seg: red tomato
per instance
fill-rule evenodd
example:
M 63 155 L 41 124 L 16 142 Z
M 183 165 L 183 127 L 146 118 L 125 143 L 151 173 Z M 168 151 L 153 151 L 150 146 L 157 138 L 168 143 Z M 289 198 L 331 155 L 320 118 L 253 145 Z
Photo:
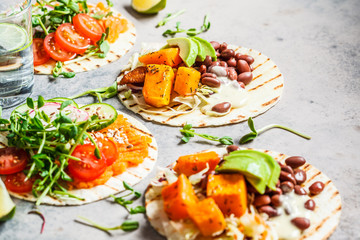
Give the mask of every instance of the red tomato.
M 47 62 L 50 58 L 50 57 L 44 49 L 44 39 L 38 38 L 34 38 L 33 41 L 33 54 L 34 66 L 42 65 L 43 64 Z
M 81 181 L 90 181 L 95 179 L 101 175 L 106 169 L 106 165 L 105 160 L 103 156 L 99 159 L 94 155 L 95 146 L 91 144 L 86 144 L 82 145 L 78 145 L 72 154 L 72 156 L 82 159 L 79 161 L 69 159 L 68 169 L 71 175 L 75 178 Z
M 4 174 L 4 175 L 16 173 L 21 171 L 25 168 L 27 164 L 28 156 L 25 150 L 21 149 L 18 149 L 14 147 L 8 147 L 6 148 L 1 148 L 0 151 L 0 174 Z
M 62 62 L 70 60 L 76 57 L 76 53 L 67 51 L 61 48 L 55 41 L 55 33 L 51 33 L 47 35 L 44 40 L 44 47 L 45 51 L 49 54 L 51 58 L 57 61 L 62 61 Z
M 89 15 L 80 13 L 73 17 L 73 23 L 76 30 L 84 36 L 88 37 L 89 38 L 93 41 L 95 42 L 99 41 L 101 37 L 104 32 L 104 30 L 100 23 L 95 19 L 90 16 Z
M 100 138 L 96 138 L 96 141 L 100 150 L 102 153 L 107 166 L 109 166 L 113 164 L 118 158 L 118 152 L 116 144 L 114 141 L 108 138 L 104 137 L 103 138 L 99 137 Z
M 33 184 L 34 180 L 33 179 L 29 179 L 25 182 L 26 175 L 22 172 L 18 172 L 18 173 L 7 175 L 5 180 L 4 183 L 7 189 L 10 191 L 18 193 L 26 193 L 31 191 L 32 189 Z
M 55 39 L 56 43 L 64 49 L 68 51 L 77 53 L 78 54 L 83 54 L 86 50 L 90 44 L 90 39 L 85 37 L 77 32 L 75 29 L 74 25 L 70 23 L 65 23 L 60 25 L 57 29 L 55 33 Z

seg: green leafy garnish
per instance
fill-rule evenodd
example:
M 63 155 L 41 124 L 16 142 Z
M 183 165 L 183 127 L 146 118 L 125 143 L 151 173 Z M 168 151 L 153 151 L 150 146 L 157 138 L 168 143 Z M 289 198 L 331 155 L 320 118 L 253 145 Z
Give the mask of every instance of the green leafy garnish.
M 196 133 L 194 129 L 192 129 L 192 125 L 190 124 L 185 124 L 184 127 L 180 131 L 183 136 L 181 140 L 185 143 L 189 142 L 190 139 L 196 135 L 203 138 L 211 141 L 215 141 L 219 142 L 224 145 L 232 145 L 233 143 L 233 139 L 230 137 L 226 136 L 222 137 L 218 137 L 206 134 L 202 134 Z
M 279 128 L 288 131 L 306 139 L 311 139 L 311 137 L 307 135 L 300 133 L 292 129 L 281 125 L 275 124 L 268 125 L 258 130 L 255 129 L 253 121 L 251 117 L 249 117 L 247 122 L 251 132 L 245 135 L 240 139 L 239 143 L 242 144 L 246 143 L 253 140 L 254 139 L 260 134 L 272 128 Z
M 180 33 L 185 33 L 189 36 L 195 36 L 201 33 L 205 32 L 209 30 L 211 25 L 209 21 L 208 20 L 208 15 L 205 15 L 204 19 L 203 24 L 199 30 L 198 30 L 195 28 L 191 28 L 187 30 L 180 28 L 180 22 L 177 22 L 174 30 L 169 29 L 162 33 L 164 34 L 161 34 L 165 37 L 169 36 L 169 35 L 173 37 L 175 34 Z
M 171 13 L 167 14 L 166 17 L 157 24 L 156 27 L 164 26 L 166 23 L 172 19 L 173 19 L 182 14 L 187 10 L 184 9 L 182 10 L 177 11 L 179 12 Z
M 77 217 L 86 222 L 79 221 L 81 220 L 75 220 L 80 223 L 85 224 L 103 231 L 109 234 L 112 234 L 108 231 L 115 230 L 122 230 L 126 232 L 132 231 L 137 229 L 139 227 L 139 223 L 136 221 L 124 221 L 121 225 L 113 227 L 105 227 L 98 224 L 91 220 L 81 216 L 79 216 Z
M 123 185 L 126 190 L 131 192 L 127 194 L 120 197 L 115 197 L 114 195 L 110 195 L 114 200 L 117 203 L 124 207 L 130 214 L 145 213 L 145 207 L 141 206 L 138 206 L 134 208 L 128 206 L 134 202 L 132 201 L 141 197 L 141 193 L 137 191 L 136 191 L 128 184 L 124 181 L 123 180 Z M 132 196 L 130 195 L 133 195 L 131 199 L 126 199 L 126 197 Z
M 87 95 L 91 95 L 97 97 L 100 103 L 101 103 L 103 99 L 111 98 L 115 96 L 117 93 L 117 82 L 115 81 L 111 86 L 107 87 L 100 88 L 89 90 L 74 96 L 70 97 L 70 99 L 74 99 Z
M 30 156 L 29 162 L 29 168 L 25 171 L 26 179 L 35 178 L 32 190 L 33 195 L 37 198 L 36 205 L 41 204 L 43 198 L 47 195 L 56 198 L 59 196 L 66 196 L 72 198 L 81 199 L 69 193 L 60 183 L 64 181 L 67 182 L 72 181 L 71 177 L 65 171 L 69 159 L 79 161 L 79 158 L 72 156 L 75 147 L 84 141 L 88 137 L 96 146 L 94 154 L 98 157 L 100 156 L 98 148 L 91 137 L 87 132 L 89 127 L 103 120 L 95 118 L 91 118 L 85 121 L 77 122 L 69 117 L 70 112 L 65 109 L 72 101 L 64 101 L 59 108 L 59 112 L 55 115 L 49 116 L 39 108 L 44 105 L 45 101 L 40 95 L 37 102 L 30 98 L 27 99 L 27 105 L 31 110 L 24 112 L 13 111 L 9 120 L 5 119 L 0 119 L 0 131 L 8 131 L 7 135 L 8 145 L 11 146 L 24 149 L 28 151 Z
M 53 77 L 57 78 L 58 77 L 61 75 L 66 78 L 72 78 L 76 75 L 75 74 L 74 72 L 64 72 L 63 69 L 63 63 L 60 61 L 58 61 L 52 71 L 52 73 Z

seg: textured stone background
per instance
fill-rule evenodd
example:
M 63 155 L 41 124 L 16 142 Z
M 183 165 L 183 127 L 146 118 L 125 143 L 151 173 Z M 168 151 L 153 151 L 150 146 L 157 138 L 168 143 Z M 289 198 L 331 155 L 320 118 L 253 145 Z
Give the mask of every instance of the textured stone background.
M 301 155 L 331 178 L 341 193 L 343 204 L 341 223 L 330 239 L 360 239 L 359 229 L 360 199 L 360 173 L 358 148 L 360 144 L 360 123 L 359 119 L 360 105 L 360 59 L 360 1 L 354 0 L 278 0 L 268 1 L 264 0 L 244 1 L 235 0 L 169 1 L 165 10 L 154 16 L 142 16 L 134 12 L 130 7 L 130 0 L 126 1 L 114 0 L 115 6 L 135 23 L 138 37 L 134 48 L 120 60 L 94 71 L 78 74 L 72 79 L 51 79 L 46 76 L 36 76 L 33 97 L 42 95 L 46 98 L 71 96 L 88 89 L 111 85 L 118 74 L 120 66 L 126 63 L 131 54 L 140 48 L 140 43 L 144 41 L 156 42 L 165 40 L 161 35 L 164 30 L 175 25 L 175 21 L 181 21 L 183 28 L 200 27 L 204 14 L 210 14 L 211 30 L 199 36 L 211 40 L 223 41 L 256 49 L 271 57 L 277 63 L 285 78 L 285 88 L 283 97 L 276 106 L 254 120 L 256 126 L 260 127 L 272 123 L 284 124 L 311 135 L 312 139 L 308 141 L 286 132 L 275 129 L 265 133 L 246 147 L 270 149 L 292 155 Z M 0 224 L 0 239 L 107 239 L 111 237 L 105 233 L 79 224 L 73 221 L 78 215 L 85 216 L 107 226 L 120 225 L 126 215 L 124 208 L 105 200 L 78 207 L 64 207 L 40 206 L 47 220 L 44 233 L 39 235 L 41 221 L 38 216 L 26 214 L 34 205 L 15 199 L 18 209 L 13 220 Z M 187 154 L 213 146 L 205 142 L 193 140 L 187 145 L 180 144 L 179 128 L 162 126 L 141 120 L 154 133 L 159 145 L 159 153 L 158 166 L 166 166 L 182 154 Z M 113 232 L 112 239 L 162 239 L 150 226 L 140 214 L 133 218 L 139 220 L 141 225 L 140 229 L 132 233 Z M 199 130 L 214 135 L 228 135 L 237 140 L 249 130 L 246 123 Z M 153 27 L 167 14 L 184 8 L 187 12 L 162 28 Z M 122 111 L 134 115 L 123 107 L 115 97 L 106 101 Z M 154 173 L 135 187 L 143 192 Z M 90 103 L 94 100 L 90 97 L 79 99 L 78 103 Z M 6 109 L 3 115 L 7 117 L 12 109 Z

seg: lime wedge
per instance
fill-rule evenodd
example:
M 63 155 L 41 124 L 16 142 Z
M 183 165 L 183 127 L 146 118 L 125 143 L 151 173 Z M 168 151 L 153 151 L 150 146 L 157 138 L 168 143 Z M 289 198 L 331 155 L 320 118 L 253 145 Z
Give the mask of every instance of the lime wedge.
M 153 14 L 157 13 L 161 10 L 165 8 L 166 4 L 166 0 L 132 0 L 132 8 L 136 11 L 140 13 L 147 14 Z
M 5 221 L 13 217 L 16 207 L 9 195 L 5 186 L 0 177 L 0 222 L 3 221 Z
M 27 42 L 28 38 L 26 30 L 22 27 L 15 24 L 9 23 L 0 23 L 0 37 L 1 35 L 0 42 L 0 46 L 1 48 L 7 50 L 5 51 L 12 52 L 18 50 L 24 46 Z

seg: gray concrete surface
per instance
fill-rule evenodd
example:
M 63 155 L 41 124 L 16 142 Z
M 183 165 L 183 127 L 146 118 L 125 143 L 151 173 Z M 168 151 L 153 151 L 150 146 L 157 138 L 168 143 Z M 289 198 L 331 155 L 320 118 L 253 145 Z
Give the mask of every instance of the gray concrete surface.
M 292 155 L 302 155 L 312 164 L 323 171 L 334 181 L 342 196 L 343 206 L 340 224 L 330 239 L 346 240 L 351 239 L 360 239 L 360 196 L 360 172 L 358 151 L 360 144 L 360 61 L 360 0 L 305 0 L 241 1 L 237 0 L 179 1 L 169 1 L 165 10 L 154 16 L 141 16 L 129 8 L 130 1 L 114 1 L 115 6 L 135 23 L 137 30 L 137 41 L 134 48 L 120 60 L 94 71 L 78 74 L 72 79 L 51 79 L 46 76 L 36 76 L 33 97 L 41 95 L 46 98 L 71 96 L 88 89 L 111 85 L 118 74 L 120 66 L 126 63 L 132 53 L 140 48 L 140 43 L 144 41 L 163 41 L 162 32 L 169 27 L 173 27 L 176 21 L 181 21 L 183 27 L 200 27 L 205 13 L 210 15 L 211 29 L 200 36 L 209 40 L 223 41 L 257 49 L 270 57 L 277 63 L 285 78 L 285 87 L 282 99 L 276 106 L 254 120 L 257 127 L 272 123 L 280 123 L 311 135 L 312 139 L 308 141 L 286 132 L 275 129 L 265 133 L 253 142 L 245 145 L 249 147 L 270 149 Z M 31 203 L 15 200 L 18 208 L 14 219 L 0 224 L 0 239 L 137 239 L 163 239 L 150 226 L 142 215 L 137 215 L 132 218 L 139 220 L 141 227 L 132 233 L 113 232 L 111 236 L 101 231 L 73 222 L 78 215 L 85 216 L 107 226 L 119 225 L 127 215 L 122 207 L 105 200 L 78 207 L 63 207 L 43 206 L 39 207 L 46 217 L 45 233 L 40 234 L 41 220 L 38 216 L 26 214 L 34 207 Z M 212 147 L 211 143 L 193 140 L 187 145 L 180 144 L 179 128 L 158 125 L 139 119 L 154 133 L 159 145 L 158 166 L 166 166 L 180 155 Z M 228 135 L 237 140 L 249 130 L 246 123 L 198 130 L 215 135 Z M 184 8 L 187 12 L 162 28 L 153 27 L 167 14 Z M 118 109 L 134 116 L 134 114 L 125 109 L 117 99 L 113 98 L 106 101 Z M 154 173 L 136 186 L 137 190 L 144 191 Z M 79 99 L 78 103 L 90 103 L 94 100 L 90 97 Z M 9 116 L 11 109 L 6 109 L 3 116 Z

